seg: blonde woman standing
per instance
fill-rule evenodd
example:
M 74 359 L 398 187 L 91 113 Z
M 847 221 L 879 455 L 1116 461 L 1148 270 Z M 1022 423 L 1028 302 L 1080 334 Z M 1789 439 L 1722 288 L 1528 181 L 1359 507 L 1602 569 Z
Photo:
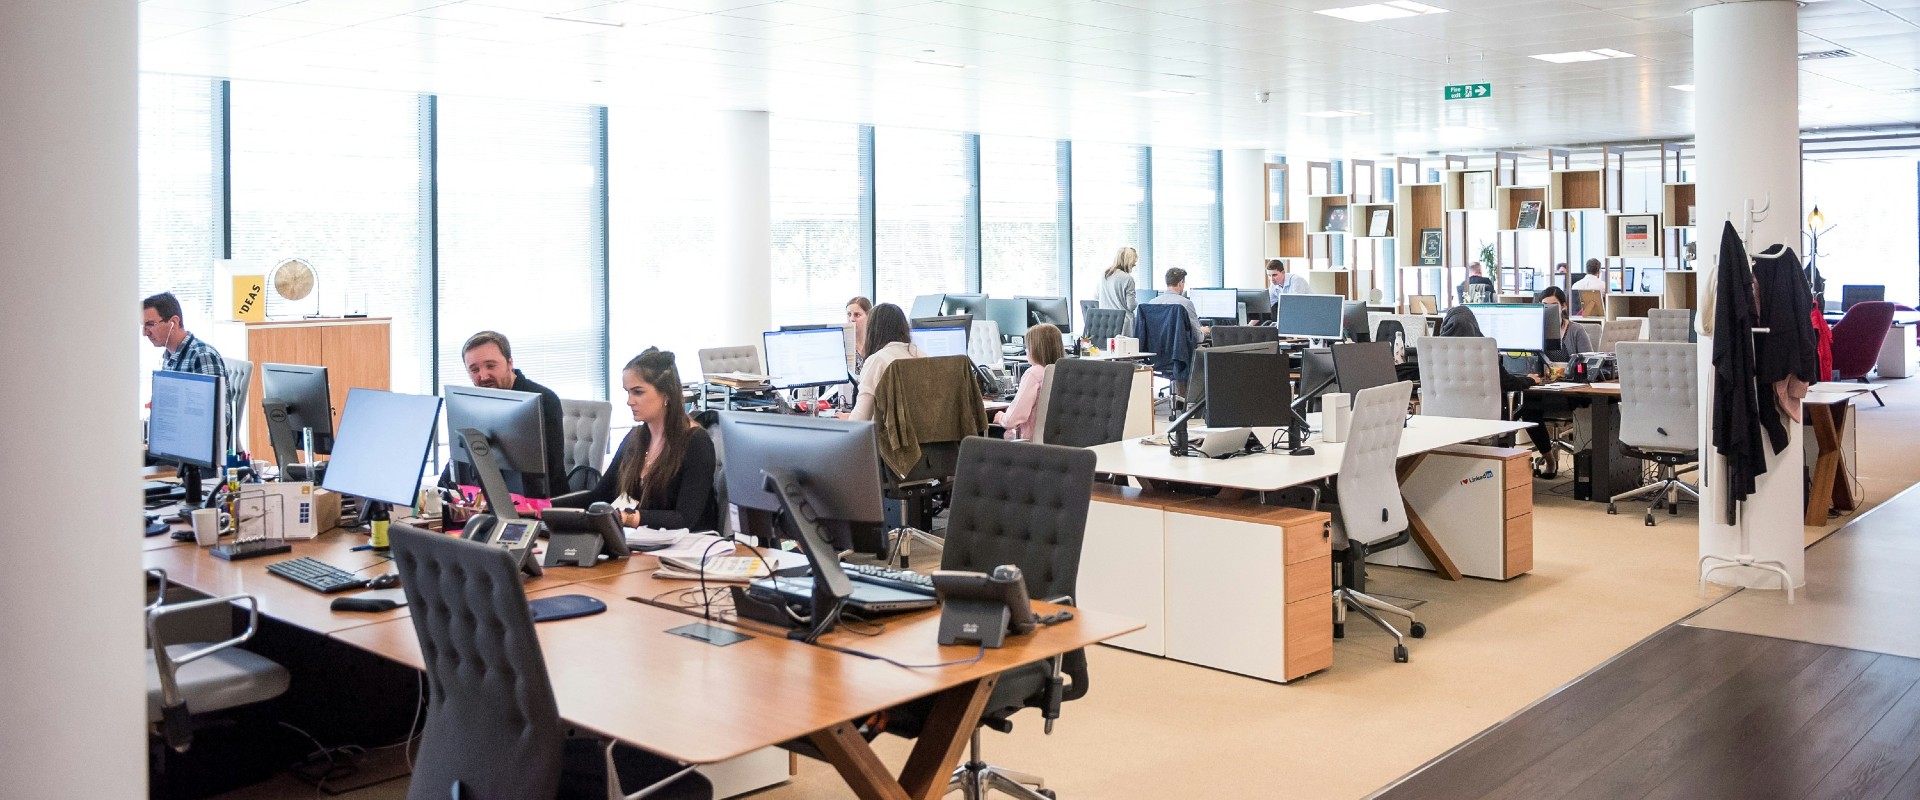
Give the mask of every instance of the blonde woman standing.
M 1132 273 L 1138 261 L 1136 248 L 1128 246 L 1119 249 L 1111 266 L 1106 270 L 1097 294 L 1099 308 L 1122 310 L 1130 319 L 1138 305 L 1135 279 Z

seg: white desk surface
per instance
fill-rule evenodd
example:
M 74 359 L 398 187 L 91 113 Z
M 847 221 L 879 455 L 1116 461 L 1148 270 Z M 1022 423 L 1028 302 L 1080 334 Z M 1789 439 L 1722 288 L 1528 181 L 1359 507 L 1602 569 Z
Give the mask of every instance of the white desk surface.
M 1298 456 L 1269 452 L 1221 460 L 1192 457 L 1173 457 L 1166 446 L 1143 444 L 1138 437 L 1090 448 L 1097 456 L 1095 471 L 1149 479 L 1173 481 L 1251 491 L 1274 491 L 1337 475 L 1345 443 L 1325 443 L 1317 432 L 1306 441 L 1316 450 L 1312 456 Z M 1485 437 L 1522 430 L 1531 423 L 1414 415 L 1403 432 L 1399 450 L 1401 458 Z M 1274 428 L 1254 428 L 1261 441 L 1270 441 Z

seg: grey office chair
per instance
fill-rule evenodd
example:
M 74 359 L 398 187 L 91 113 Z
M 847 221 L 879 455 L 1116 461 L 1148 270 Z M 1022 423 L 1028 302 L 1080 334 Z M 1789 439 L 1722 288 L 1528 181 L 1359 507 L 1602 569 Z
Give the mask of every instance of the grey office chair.
M 705 777 L 688 768 L 619 744 L 605 745 L 595 739 L 569 738 L 561 720 L 514 556 L 501 549 L 396 523 L 391 528 L 393 551 L 419 641 L 429 693 L 426 723 L 408 794 L 409 800 L 572 797 L 622 798 L 621 783 L 649 783 L 648 798 L 710 798 L 712 789 Z
M 1604 327 L 1601 323 L 1576 321 L 1574 324 L 1582 326 L 1587 334 L 1588 341 L 1594 343 L 1597 348 L 1602 338 Z
M 1496 420 L 1501 419 L 1502 404 L 1498 372 L 1501 368 L 1494 339 L 1487 337 L 1422 337 L 1418 344 L 1418 365 L 1421 387 L 1421 414 L 1427 415 Z
M 761 375 L 763 369 L 758 347 L 750 344 L 746 345 L 702 349 L 698 351 L 698 357 L 704 377 L 731 372 L 743 372 Z
M 1135 369 L 1132 364 L 1088 359 L 1065 359 L 1052 366 L 1046 385 L 1046 423 L 1043 431 L 1036 431 L 1036 441 L 1071 447 L 1087 447 L 1120 441 L 1123 436 Z
M 286 691 L 291 680 L 287 669 L 270 659 L 239 647 L 252 638 L 258 627 L 258 602 L 248 593 L 165 605 L 166 573 L 152 568 L 147 575 L 158 579 L 158 592 L 145 610 L 149 647 L 146 658 L 148 720 L 172 750 L 184 753 L 192 746 L 194 718 L 275 699 Z M 245 605 L 248 616 L 245 629 L 233 637 L 220 642 L 172 641 L 167 620 L 175 615 L 214 607 L 223 612 L 237 602 Z
M 977 365 L 983 365 L 999 372 L 1004 372 L 1004 365 L 1003 334 L 1018 335 L 1023 336 L 1025 331 L 1002 332 L 997 321 L 976 318 L 969 325 L 967 356 Z
M 1689 309 L 1663 309 L 1648 310 L 1646 340 L 1656 342 L 1688 342 L 1690 338 L 1693 312 Z
M 987 572 L 1007 563 L 1020 567 L 1031 598 L 1072 605 L 1088 514 L 1095 456 L 1088 450 L 975 437 L 965 441 L 961 447 L 942 569 Z M 981 726 L 1010 733 L 1013 716 L 1024 709 L 1039 708 L 1049 734 L 1063 702 L 1081 699 L 1090 689 L 1085 651 L 1077 650 L 1047 661 L 1002 672 L 983 709 Z M 969 800 L 980 800 L 991 790 L 1030 800 L 1051 798 L 1042 778 L 987 764 L 982 758 L 982 732 L 974 730 L 969 758 L 954 771 L 947 791 L 962 790 Z M 917 736 L 932 705 L 924 699 L 889 712 L 887 731 L 906 737 Z
M 1272 326 L 1228 326 L 1223 325 L 1211 327 L 1211 345 L 1217 347 L 1279 341 L 1278 329 Z
M 1048 417 L 1051 405 L 1051 392 L 1058 364 L 1043 367 L 1042 389 L 1035 404 L 1028 434 L 1026 441 L 1045 442 Z M 1029 366 L 1029 369 L 1037 368 Z
M 253 363 L 243 359 L 224 358 L 227 383 L 227 440 L 236 452 L 247 449 L 243 444 L 249 418 L 248 411 Z
M 1616 514 L 1618 501 L 1649 495 L 1653 498 L 1646 512 L 1645 525 L 1656 525 L 1653 509 L 1665 503 L 1670 515 L 1678 515 L 1678 494 L 1684 493 L 1699 501 L 1698 489 L 1682 481 L 1679 476 L 1697 468 L 1700 440 L 1696 368 L 1698 347 L 1690 343 L 1646 342 L 1621 342 L 1617 353 L 1621 384 L 1620 441 L 1624 454 L 1656 463 L 1659 477 L 1652 483 L 1611 497 L 1607 513 Z
M 1412 383 L 1403 381 L 1358 392 L 1336 482 L 1338 504 L 1333 519 L 1333 546 L 1339 582 L 1335 589 L 1335 639 L 1344 637 L 1345 615 L 1349 607 L 1395 637 L 1394 661 L 1406 662 L 1409 656 L 1401 633 L 1378 615 L 1384 613 L 1407 618 L 1412 638 L 1423 638 L 1427 630 L 1412 612 L 1365 594 L 1365 560 L 1369 555 L 1407 544 L 1412 539 L 1396 470 L 1398 449 L 1403 429 L 1404 414 L 1412 392 Z
M 1595 345 L 1601 352 L 1617 353 L 1617 345 L 1622 342 L 1642 340 L 1644 331 L 1645 318 L 1619 318 L 1604 321 L 1601 334 Z
M 1104 349 L 1109 338 L 1126 335 L 1127 313 L 1117 309 L 1104 309 L 1096 308 L 1086 311 L 1086 323 L 1084 327 L 1085 338 L 1092 342 L 1094 347 Z
M 590 489 L 597 484 L 603 473 L 610 436 L 612 406 L 610 402 L 562 399 L 563 435 L 563 448 L 566 488 L 568 492 Z

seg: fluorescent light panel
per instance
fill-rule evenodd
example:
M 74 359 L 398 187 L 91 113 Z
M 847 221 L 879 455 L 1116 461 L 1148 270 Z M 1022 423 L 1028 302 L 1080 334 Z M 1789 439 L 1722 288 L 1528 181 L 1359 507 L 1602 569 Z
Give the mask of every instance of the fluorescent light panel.
M 579 23 L 613 27 L 624 27 L 626 23 L 619 20 L 561 15 L 549 15 L 543 18 L 548 20 Z
M 1408 0 L 1389 0 L 1389 2 L 1319 10 L 1316 13 L 1356 22 L 1370 22 L 1415 16 L 1446 13 L 1446 9 L 1437 8 Z
M 1671 85 L 1669 88 L 1685 92 L 1694 92 L 1696 87 L 1692 84 L 1678 84 L 1676 85 Z
M 1305 112 L 1304 116 L 1320 118 L 1338 118 L 1362 116 L 1371 114 L 1369 112 L 1346 110 L 1324 110 L 1320 111 Z
M 1635 57 L 1632 54 L 1608 48 L 1543 54 L 1536 54 L 1529 57 L 1557 64 Z

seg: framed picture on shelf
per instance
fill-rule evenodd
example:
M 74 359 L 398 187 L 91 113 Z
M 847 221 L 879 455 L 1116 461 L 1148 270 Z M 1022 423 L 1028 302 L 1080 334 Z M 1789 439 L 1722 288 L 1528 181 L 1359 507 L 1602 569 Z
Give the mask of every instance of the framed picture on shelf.
M 1531 230 L 1538 229 L 1540 225 L 1543 202 L 1538 200 L 1524 200 L 1520 204 L 1515 227 L 1520 230 Z
M 1391 209 L 1385 208 L 1376 208 L 1371 210 L 1367 231 L 1367 237 L 1385 237 L 1389 235 Z
M 1419 266 L 1439 266 L 1442 262 L 1442 255 L 1444 246 L 1442 229 L 1434 228 L 1420 229 L 1419 244 Z
M 1655 233 L 1657 217 L 1649 215 L 1618 216 L 1619 256 L 1624 257 L 1653 257 L 1657 256 Z
M 1465 199 L 1465 207 L 1470 210 L 1492 209 L 1492 174 L 1488 172 L 1468 172 L 1463 175 Z
M 1327 206 L 1324 213 L 1323 230 L 1330 232 L 1343 232 L 1347 230 L 1347 217 L 1348 209 L 1344 205 Z

